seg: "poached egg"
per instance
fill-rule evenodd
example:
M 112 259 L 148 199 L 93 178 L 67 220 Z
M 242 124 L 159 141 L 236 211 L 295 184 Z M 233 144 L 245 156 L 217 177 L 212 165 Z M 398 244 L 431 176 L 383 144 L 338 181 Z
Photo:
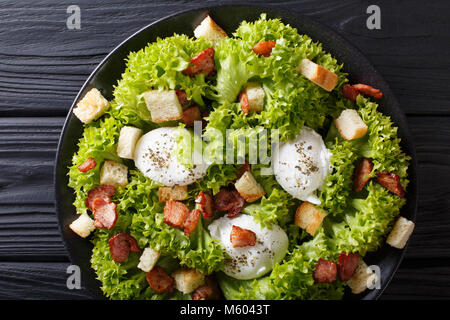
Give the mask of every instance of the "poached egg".
M 284 230 L 277 225 L 273 225 L 271 230 L 266 228 L 262 228 L 260 224 L 255 221 L 252 215 L 241 214 L 240 216 L 232 218 L 222 217 L 214 221 L 208 226 L 211 236 L 222 243 L 223 248 L 230 257 L 225 264 L 223 272 L 231 277 L 242 280 L 252 279 L 260 277 L 272 270 L 274 264 L 281 262 L 287 252 L 288 246 L 288 237 Z M 233 225 L 252 231 L 256 234 L 256 242 L 254 246 L 238 247 L 234 248 L 230 239 L 231 230 Z
M 311 128 L 305 126 L 297 137 L 293 140 L 281 144 L 279 148 L 275 150 L 273 161 L 273 169 L 276 180 L 282 187 L 286 191 L 295 198 L 315 204 L 321 203 L 316 194 L 316 190 L 321 190 L 327 176 L 331 171 L 330 159 L 332 154 L 326 147 L 321 136 Z
M 137 143 L 135 148 L 134 159 L 136 167 L 147 177 L 166 186 L 181 186 L 188 185 L 204 177 L 209 166 L 204 160 L 199 164 L 194 164 L 192 168 L 188 168 L 179 162 L 173 151 L 176 146 L 176 136 L 180 134 L 180 130 L 185 130 L 187 135 L 189 133 L 187 129 L 176 127 L 163 127 L 153 130 L 143 135 Z M 202 156 L 197 154 L 193 156 L 198 158 Z M 194 153 L 198 153 L 196 150 Z

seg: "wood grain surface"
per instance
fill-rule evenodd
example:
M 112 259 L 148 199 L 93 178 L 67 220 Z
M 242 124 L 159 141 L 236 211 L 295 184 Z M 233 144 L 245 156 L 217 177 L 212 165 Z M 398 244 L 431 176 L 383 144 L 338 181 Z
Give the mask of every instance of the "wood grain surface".
M 54 206 L 53 165 L 59 135 L 66 115 L 79 89 L 98 63 L 117 45 L 127 37 L 149 23 L 178 11 L 209 5 L 239 3 L 234 1 L 87 1 L 8 1 L 0 2 L 0 299 L 87 299 L 91 297 L 85 289 L 69 290 L 66 286 L 68 257 L 58 229 Z M 307 15 L 340 33 L 362 51 L 373 63 L 390 85 L 407 117 L 417 150 L 419 182 L 419 204 L 415 231 L 401 266 L 381 299 L 450 299 L 450 293 L 450 66 L 450 1 L 376 1 L 381 8 L 382 30 L 368 30 L 365 25 L 367 17 L 366 9 L 370 2 L 365 1 L 329 0 L 325 1 L 297 0 L 280 2 L 250 1 L 246 3 L 261 4 Z M 81 7 L 81 30 L 68 30 L 66 26 L 67 8 L 71 3 Z

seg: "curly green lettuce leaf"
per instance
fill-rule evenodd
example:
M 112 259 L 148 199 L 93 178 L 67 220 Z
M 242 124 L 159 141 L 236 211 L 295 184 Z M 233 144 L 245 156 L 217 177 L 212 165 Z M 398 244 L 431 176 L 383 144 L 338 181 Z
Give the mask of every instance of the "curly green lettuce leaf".
M 353 175 L 355 167 L 355 162 L 358 157 L 355 149 L 350 141 L 340 141 L 336 138 L 335 140 L 327 143 L 327 148 L 331 151 L 332 155 L 330 162 L 332 169 L 331 173 L 327 177 L 320 193 L 319 196 L 321 203 L 320 207 L 332 215 L 342 214 L 350 201 L 353 183 Z
M 126 69 L 114 90 L 114 94 L 116 105 L 115 109 L 123 109 L 122 114 L 128 115 L 132 113 L 136 114 L 139 118 L 145 121 L 151 121 L 151 116 L 143 98 L 142 93 L 151 89 L 158 90 L 180 89 L 186 92 L 188 99 L 192 100 L 199 105 L 204 105 L 203 97 L 209 87 L 204 74 L 193 77 L 186 76 L 181 73 L 189 64 L 190 59 L 206 48 L 211 47 L 211 43 L 202 37 L 198 39 L 192 39 L 185 35 L 175 35 L 163 39 L 158 38 L 156 42 L 151 43 L 139 51 L 130 53 L 127 59 L 127 65 Z M 114 111 L 120 116 L 120 111 Z
M 106 160 L 112 160 L 121 163 L 123 162 L 116 154 L 117 143 L 120 132 L 122 126 L 121 122 L 112 117 L 107 117 L 97 121 L 93 122 L 86 126 L 82 136 L 79 141 L 78 146 L 78 151 L 74 155 L 72 159 L 72 166 L 69 167 L 69 182 L 68 186 L 74 189 L 76 198 L 74 204 L 78 213 L 85 213 L 87 209 L 85 200 L 89 191 L 100 184 L 100 170 L 102 163 Z M 87 172 L 80 172 L 77 167 L 90 157 L 94 158 L 97 164 L 95 168 Z
M 406 200 L 390 193 L 390 192 L 377 183 L 370 181 L 367 186 L 368 196 L 364 199 L 352 199 L 350 206 L 344 214 L 343 220 L 340 222 L 327 221 L 325 226 L 331 235 L 330 244 L 331 250 L 336 253 L 343 252 L 356 252 L 363 256 L 368 252 L 376 251 L 384 241 L 385 237 L 391 229 L 395 219 L 398 215 L 402 206 L 405 204 Z

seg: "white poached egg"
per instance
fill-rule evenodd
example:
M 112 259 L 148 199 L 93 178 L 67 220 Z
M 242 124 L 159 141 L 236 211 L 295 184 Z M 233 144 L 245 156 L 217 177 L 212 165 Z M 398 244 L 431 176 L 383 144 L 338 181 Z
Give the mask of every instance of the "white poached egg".
M 297 137 L 293 140 L 281 144 L 279 148 L 275 150 L 273 160 L 273 169 L 276 180 L 282 187 L 286 191 L 295 198 L 315 204 L 320 204 L 320 201 L 316 194 L 316 190 L 320 190 L 327 176 L 331 170 L 330 159 L 332 154 L 326 147 L 321 136 L 311 128 L 305 126 Z
M 223 248 L 230 257 L 226 262 L 223 272 L 231 277 L 242 280 L 252 279 L 260 277 L 272 270 L 274 264 L 281 262 L 287 252 L 288 246 L 288 238 L 284 230 L 277 225 L 273 225 L 271 230 L 266 228 L 262 228 L 261 225 L 254 220 L 253 216 L 242 214 L 240 216 L 232 218 L 222 217 L 214 221 L 208 226 L 211 236 L 222 243 Z M 231 230 L 233 225 L 252 231 L 256 234 L 256 242 L 254 246 L 238 247 L 234 248 L 230 239 Z
M 177 185 L 181 186 L 188 185 L 204 177 L 209 164 L 203 161 L 199 164 L 194 164 L 192 168 L 188 168 L 182 164 L 178 162 L 177 158 L 173 151 L 176 146 L 176 136 L 181 132 L 178 130 L 185 130 L 189 134 L 187 129 L 176 127 L 163 127 L 153 130 L 143 135 L 136 144 L 134 156 L 135 165 L 143 174 L 149 178 L 166 186 L 173 186 Z M 197 154 L 197 159 L 202 156 Z

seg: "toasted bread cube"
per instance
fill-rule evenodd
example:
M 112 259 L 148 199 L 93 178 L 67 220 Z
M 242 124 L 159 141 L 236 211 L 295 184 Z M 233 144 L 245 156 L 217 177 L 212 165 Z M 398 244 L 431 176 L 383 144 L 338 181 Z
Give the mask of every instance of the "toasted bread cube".
M 262 87 L 259 83 L 254 83 L 252 82 L 247 84 L 245 91 L 247 93 L 249 108 L 249 112 L 260 112 L 263 110 L 265 93 Z
M 103 115 L 110 106 L 109 102 L 102 96 L 98 89 L 94 88 L 85 94 L 85 96 L 78 102 L 76 107 L 73 110 L 73 112 L 78 119 L 84 123 L 87 124 Z
M 253 202 L 265 195 L 265 192 L 261 185 L 256 181 L 254 177 L 250 171 L 246 171 L 235 183 L 235 188 L 244 199 L 248 202 Z
M 134 152 L 136 144 L 140 137 L 142 136 L 143 132 L 142 130 L 134 127 L 128 126 L 124 126 L 120 132 L 117 149 L 117 155 L 122 158 L 130 159 L 134 159 Z
M 213 46 L 214 45 L 222 39 L 226 37 L 228 37 L 227 36 L 226 32 L 215 23 L 212 18 L 208 15 L 194 30 L 194 34 L 196 38 L 203 37 L 212 42 Z
M 294 223 L 299 227 L 306 230 L 309 234 L 314 235 L 318 229 L 321 225 L 323 220 L 327 214 L 326 212 L 320 210 L 309 202 L 305 201 L 298 207 L 296 211 Z
M 151 248 L 147 247 L 148 248 L 145 248 L 141 256 L 140 255 L 139 263 L 136 267 L 146 272 L 150 272 L 148 271 L 152 270 L 160 256 L 160 251 L 155 250 Z
M 107 160 L 104 163 L 100 173 L 100 185 L 110 185 L 116 187 L 120 186 L 124 186 L 128 184 L 128 170 L 127 166 L 116 162 Z
M 298 72 L 311 81 L 321 87 L 327 91 L 332 91 L 336 87 L 338 80 L 338 76 L 334 73 L 323 67 L 315 63 L 308 59 L 303 59 L 297 68 L 297 72 Z
M 158 192 L 158 198 L 159 202 L 165 202 L 169 200 L 176 200 L 180 201 L 182 200 L 186 200 L 188 195 L 187 190 L 187 186 L 175 186 L 171 187 L 159 187 Z
M 400 249 L 404 248 L 406 244 L 413 231 L 415 226 L 414 222 L 410 221 L 403 217 L 399 217 L 395 223 L 393 228 L 387 238 L 386 242 L 393 247 Z
M 342 111 L 339 117 L 334 120 L 335 125 L 339 132 L 342 137 L 347 140 L 352 140 L 360 138 L 366 135 L 367 131 L 368 131 L 368 127 L 363 121 L 356 110 L 352 109 L 346 109 Z
M 75 220 L 69 225 L 70 229 L 72 230 L 78 235 L 83 238 L 86 238 L 95 228 L 93 219 L 91 219 L 87 213 L 83 213 Z
M 175 281 L 175 288 L 185 294 L 188 294 L 192 292 L 197 288 L 205 283 L 205 275 L 199 272 L 194 269 L 180 269 L 171 274 Z
M 352 291 L 352 293 L 357 294 L 361 293 L 369 287 L 373 286 L 378 280 L 377 276 L 367 265 L 360 256 L 358 263 L 358 266 L 353 275 L 347 282 Z
M 175 90 L 166 90 L 162 91 L 154 90 L 151 90 L 144 92 L 144 99 L 146 103 L 147 107 L 151 114 L 152 121 L 157 123 L 174 120 L 178 120 L 182 118 L 183 111 Z

